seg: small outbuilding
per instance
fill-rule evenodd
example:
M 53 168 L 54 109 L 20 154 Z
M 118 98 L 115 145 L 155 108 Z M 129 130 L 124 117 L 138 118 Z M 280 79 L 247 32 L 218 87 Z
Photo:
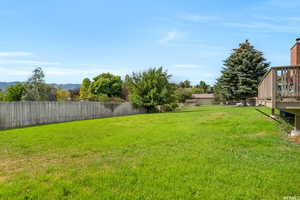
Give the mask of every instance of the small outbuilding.
M 185 103 L 199 105 L 209 105 L 214 104 L 216 103 L 214 94 L 192 94 L 192 98 L 188 99 L 186 99 Z

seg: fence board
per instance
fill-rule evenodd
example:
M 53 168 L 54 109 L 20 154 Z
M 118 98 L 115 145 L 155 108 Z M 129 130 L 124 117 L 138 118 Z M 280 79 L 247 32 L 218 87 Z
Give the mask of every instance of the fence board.
M 99 118 L 117 116 L 137 114 L 141 113 L 145 113 L 144 109 L 136 109 L 128 102 L 124 103 L 106 102 L 73 102 L 67 101 L 69 102 L 0 102 L 0 129 L 5 129 L 45 124 L 78 120 L 92 119 Z

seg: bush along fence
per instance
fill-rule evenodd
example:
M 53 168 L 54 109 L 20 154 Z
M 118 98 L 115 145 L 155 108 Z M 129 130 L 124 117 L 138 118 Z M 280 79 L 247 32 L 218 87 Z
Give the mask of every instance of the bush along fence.
M 131 104 L 127 102 L 123 103 L 111 102 L 71 102 L 65 101 L 67 102 L 0 102 L 0 129 L 5 129 L 29 126 L 61 122 L 80 120 L 93 119 L 107 117 L 129 115 L 145 113 L 144 109 L 135 109 Z

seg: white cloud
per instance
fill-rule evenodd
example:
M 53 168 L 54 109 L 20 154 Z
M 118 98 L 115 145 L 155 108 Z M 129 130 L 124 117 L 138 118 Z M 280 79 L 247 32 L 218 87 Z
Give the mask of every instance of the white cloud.
M 216 16 L 206 16 L 202 15 L 192 14 L 188 13 L 190 14 L 185 14 L 180 16 L 179 18 L 183 20 L 193 22 L 204 23 L 208 22 L 221 20 L 221 18 Z
M 86 77 L 92 78 L 96 76 L 101 73 L 105 73 L 108 72 L 112 73 L 116 75 L 125 76 L 127 72 L 124 69 L 121 73 L 121 71 L 116 69 L 113 70 L 109 68 L 93 68 L 87 69 L 77 68 L 55 67 L 43 67 L 43 72 L 44 70 L 46 80 L 50 82 L 64 83 L 66 79 L 68 79 L 67 83 L 68 82 L 80 83 L 83 78 Z M 0 67 L 0 79 L 4 81 L 4 80 L 9 81 L 24 81 L 31 75 L 34 68 L 34 67 L 30 68 L 28 67 L 18 68 Z
M 108 73 L 106 72 L 112 73 L 116 75 L 120 75 L 121 76 L 126 75 L 126 70 L 123 70 L 121 71 L 117 69 L 112 69 L 109 67 L 95 67 L 87 69 L 79 68 L 69 68 L 63 67 L 65 68 L 59 67 L 43 67 L 46 77 L 48 76 L 52 76 L 52 77 L 56 76 L 60 76 L 65 77 L 65 76 L 84 77 L 91 77 L 91 78 L 101 73 Z
M 167 32 L 167 34 L 160 40 L 158 41 L 162 44 L 165 44 L 170 42 L 173 41 L 183 38 L 183 33 L 182 33 L 175 31 L 169 31 L 171 32 Z
M 292 22 L 296 23 L 300 21 L 300 17 L 294 16 L 287 17 L 273 16 L 258 16 L 256 15 L 252 17 L 255 17 L 253 18 L 259 20 L 260 22 L 263 21 L 271 22 L 275 24 L 281 23 L 285 23 L 285 26 L 287 22 L 294 23 Z
M 17 51 L 15 52 L 0 52 L 0 57 L 21 57 L 28 56 L 32 56 L 34 55 L 30 52 L 27 52 Z
M 17 64 L 32 65 L 59 65 L 62 63 L 58 62 L 48 62 L 42 61 L 26 60 L 0 60 L 0 64 L 3 65 Z
M 291 17 L 287 18 L 289 21 L 296 22 L 300 22 L 300 17 Z
M 31 74 L 31 70 L 27 70 L 21 69 L 22 70 L 17 69 L 0 67 L 0 73 L 1 75 L 10 76 L 26 76 Z
M 89 70 L 83 69 L 65 68 L 58 68 L 50 67 L 46 67 L 42 69 L 44 70 L 46 75 L 57 76 L 67 76 L 80 75 L 84 76 L 95 75 L 99 74 L 99 69 L 87 69 Z
M 215 78 L 216 76 L 216 74 L 207 72 L 208 73 L 204 73 L 203 76 L 203 77 L 208 78 Z
M 228 23 L 223 23 L 223 25 L 231 27 L 241 28 L 254 29 L 255 29 L 267 32 L 268 31 L 272 31 L 290 33 L 298 33 L 300 32 L 300 28 L 295 26 L 283 25 L 281 25 L 273 23 L 258 22 L 248 23 L 242 23 L 230 22 L 226 22 Z
M 186 69 L 198 69 L 202 68 L 198 65 L 194 64 L 178 64 L 174 65 L 175 68 Z
M 265 6 L 271 6 L 281 8 L 290 8 L 299 9 L 300 5 L 300 1 L 296 0 L 270 0 L 265 3 Z
M 288 33 L 293 33 L 298 34 L 300 31 L 300 29 L 297 23 L 300 22 L 300 17 L 296 16 L 292 17 L 266 16 L 256 16 L 258 15 L 253 16 L 253 21 L 247 23 L 239 21 L 233 21 L 229 19 L 218 17 L 220 16 L 210 16 L 195 14 L 188 13 L 179 16 L 178 18 L 181 20 L 186 21 L 197 23 L 206 23 L 213 22 L 217 26 L 224 25 L 222 26 L 241 28 L 254 29 L 266 32 L 272 31 Z M 278 0 L 271 0 L 263 5 L 275 6 L 279 6 L 283 5 L 287 6 L 293 6 L 294 8 L 298 6 L 300 7 L 300 1 L 295 2 L 291 0 L 287 0 L 288 5 L 286 5 L 286 1 Z
M 82 64 L 78 64 L 81 66 L 85 66 L 89 67 L 94 66 L 92 67 L 99 66 L 98 64 L 84 63 Z

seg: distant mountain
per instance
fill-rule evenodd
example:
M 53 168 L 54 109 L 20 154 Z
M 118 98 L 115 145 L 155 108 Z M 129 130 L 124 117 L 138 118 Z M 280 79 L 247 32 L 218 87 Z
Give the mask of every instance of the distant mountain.
M 81 85 L 79 84 L 57 84 L 53 83 L 55 84 L 50 84 L 54 86 L 54 87 L 61 88 L 67 90 L 72 90 L 80 88 Z M 19 82 L 0 82 L 0 90 L 6 90 L 7 87 L 14 85 L 18 83 L 21 83 Z
M 50 84 L 58 88 L 61 88 L 67 90 L 74 90 L 80 88 L 81 84 L 57 84 L 53 83 L 55 84 Z
M 12 85 L 14 85 L 20 82 L 0 82 L 0 90 L 6 90 L 6 88 Z

